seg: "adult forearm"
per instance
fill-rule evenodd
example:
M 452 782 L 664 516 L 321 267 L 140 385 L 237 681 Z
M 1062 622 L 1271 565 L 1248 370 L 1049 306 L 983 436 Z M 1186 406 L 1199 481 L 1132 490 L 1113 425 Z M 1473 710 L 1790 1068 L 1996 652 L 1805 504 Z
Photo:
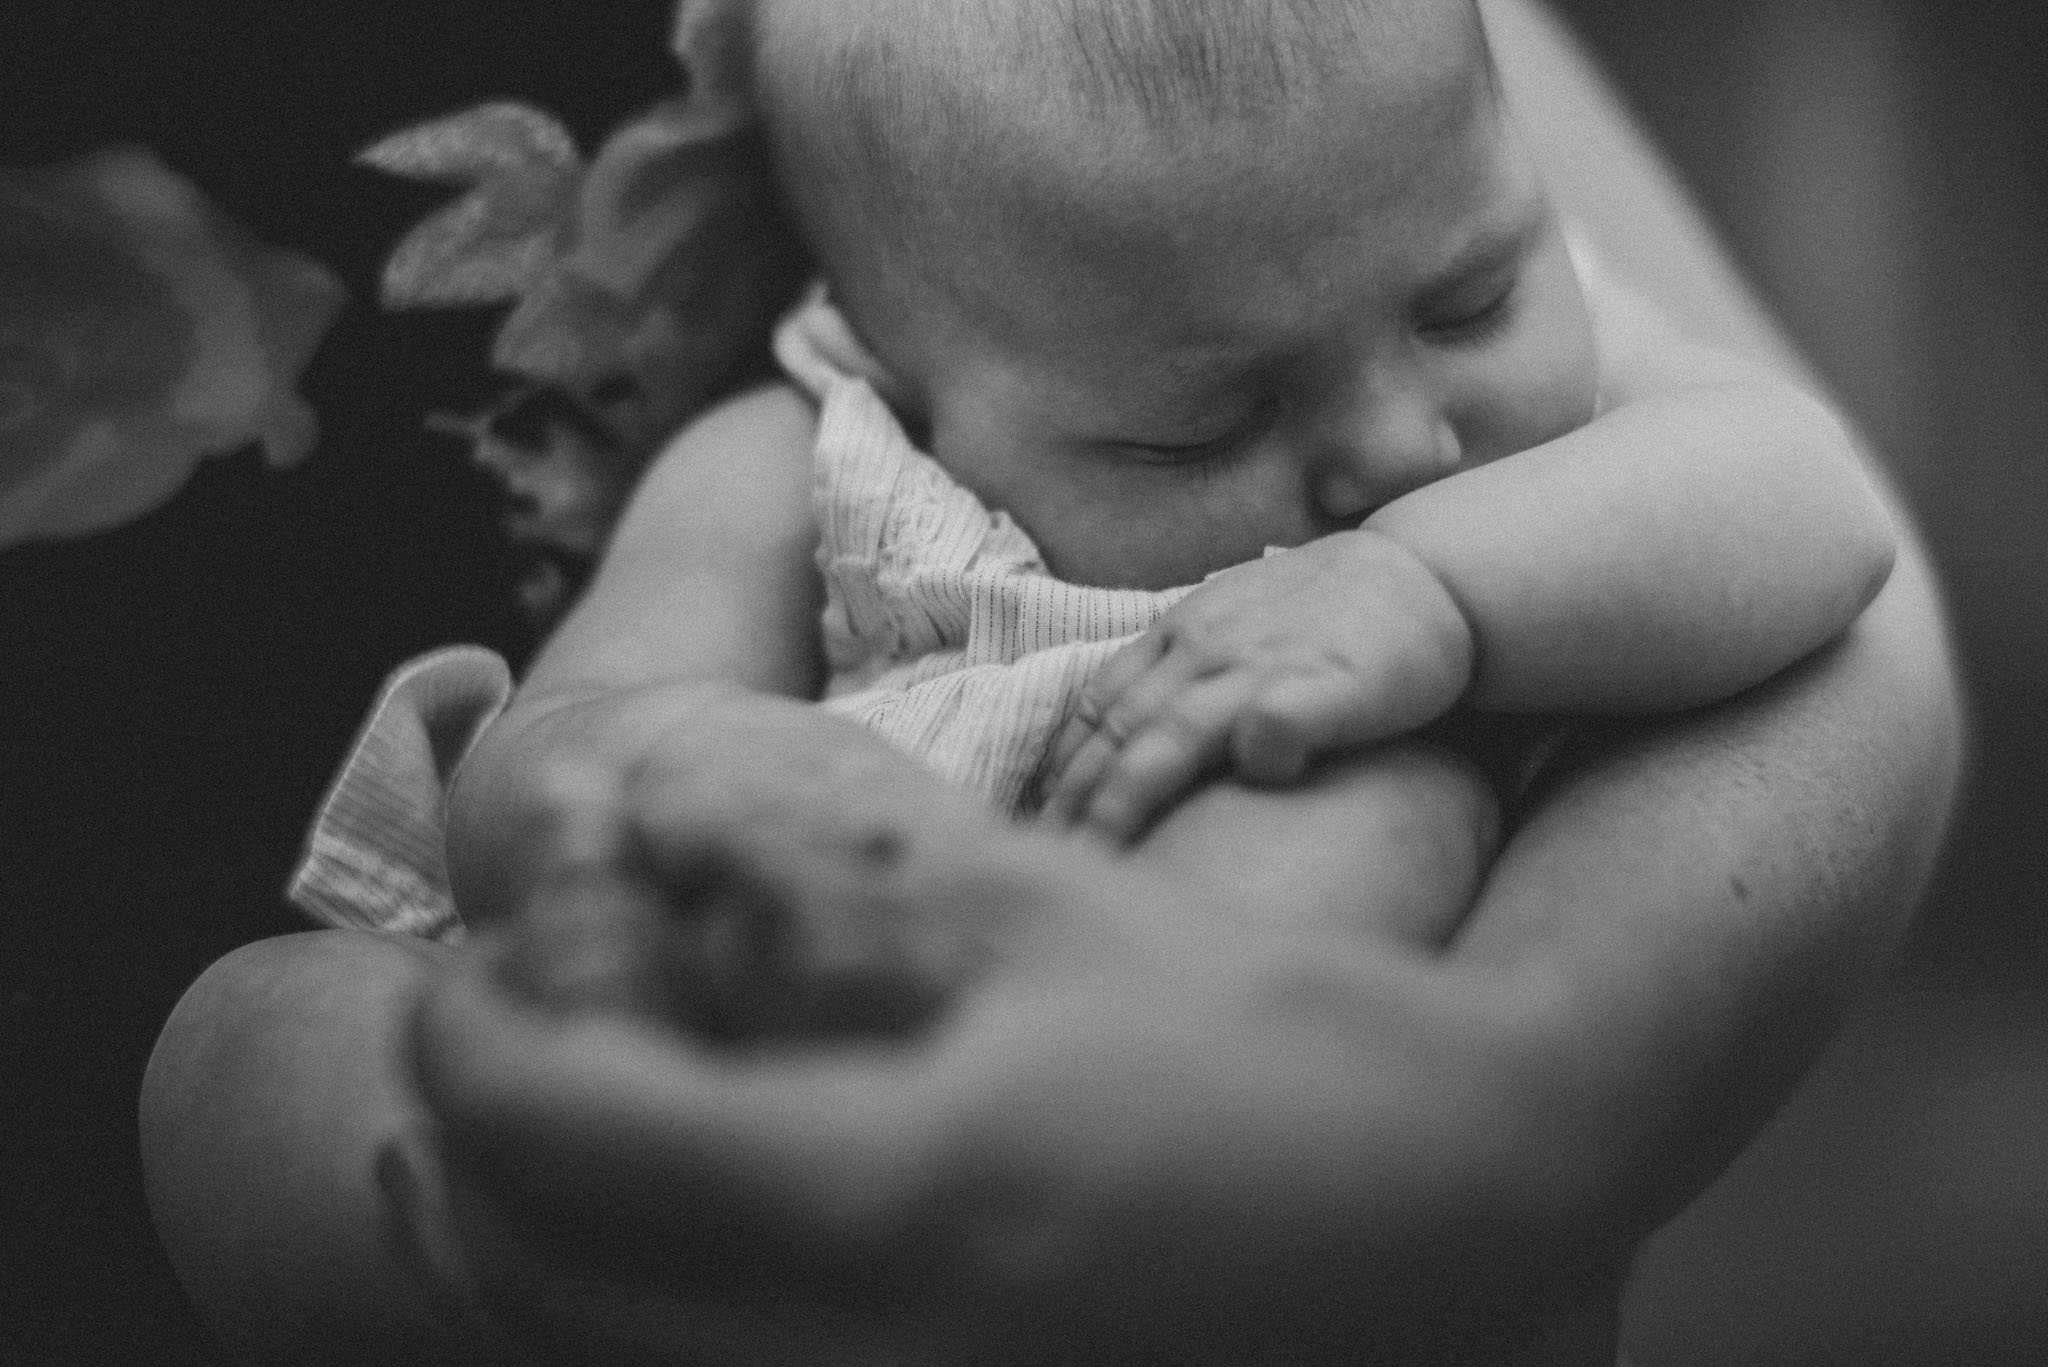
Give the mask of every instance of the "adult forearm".
M 1509 843 L 1449 960 L 1454 970 L 1512 986 L 1517 1028 L 1548 1053 L 1540 1088 L 1550 1151 L 1570 1156 L 1579 1187 L 1606 1208 L 1588 1214 L 1646 1229 L 1695 1194 L 1769 1115 L 1837 1027 L 1849 1002 L 1885 964 L 1935 858 L 1952 802 L 1961 749 L 1957 694 L 1932 583 L 1921 558 L 1910 550 L 1890 585 L 1847 637 L 1822 655 L 1729 706 L 1612 741 L 1575 766 Z

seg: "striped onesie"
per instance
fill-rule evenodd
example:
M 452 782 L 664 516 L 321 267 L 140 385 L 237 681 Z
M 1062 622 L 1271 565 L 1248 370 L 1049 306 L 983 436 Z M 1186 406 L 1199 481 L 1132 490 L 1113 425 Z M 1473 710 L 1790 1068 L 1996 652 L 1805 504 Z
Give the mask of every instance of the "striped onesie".
M 1083 685 L 1123 645 L 1148 628 L 1193 586 L 1158 591 L 1109 589 L 1070 584 L 1053 577 L 1028 534 L 1005 513 L 993 512 L 913 443 L 870 384 L 854 372 L 852 332 L 819 289 L 782 323 L 775 339 L 776 356 L 792 380 L 819 403 L 812 500 L 821 537 L 816 557 L 826 594 L 821 633 L 831 674 L 824 706 L 863 723 L 1010 814 L 1036 809 L 1038 768 Z

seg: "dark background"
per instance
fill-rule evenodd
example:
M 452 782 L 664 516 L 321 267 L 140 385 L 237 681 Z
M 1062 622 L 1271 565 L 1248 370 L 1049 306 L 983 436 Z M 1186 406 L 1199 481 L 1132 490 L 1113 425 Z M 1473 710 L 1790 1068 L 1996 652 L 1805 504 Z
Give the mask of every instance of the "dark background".
M 109 141 L 144 141 L 260 237 L 324 261 L 345 278 L 353 298 L 301 387 L 321 415 L 321 447 L 298 469 L 271 471 L 253 453 L 208 463 L 172 505 L 118 532 L 73 543 L 0 551 L 0 1361 L 28 1363 L 199 1363 L 209 1360 L 147 1226 L 135 1152 L 134 1097 L 151 1040 L 181 991 L 214 957 L 253 938 L 301 928 L 279 901 L 303 825 L 381 675 L 398 660 L 438 643 L 476 639 L 516 653 L 526 646 L 489 490 L 453 444 L 424 434 L 422 415 L 467 398 L 488 332 L 476 319 L 380 315 L 374 295 L 383 253 L 447 193 L 350 168 L 349 154 L 398 126 L 491 97 L 520 95 L 555 111 L 587 141 L 667 87 L 666 0 L 604 4 L 374 0 L 319 5 L 261 0 L 0 0 L 0 165 L 56 161 Z
M 320 258 L 346 277 L 354 298 L 303 385 L 322 416 L 322 447 L 296 471 L 270 472 L 251 454 L 208 463 L 172 505 L 128 528 L 81 542 L 0 552 L 0 1357 L 28 1363 L 209 1361 L 146 1225 L 134 1152 L 133 1097 L 151 1038 L 185 984 L 227 948 L 297 926 L 277 901 L 305 818 L 382 673 L 412 652 L 456 639 L 526 649 L 487 489 L 419 415 L 462 398 L 486 332 L 476 319 L 380 316 L 372 301 L 381 253 L 441 196 L 348 167 L 348 153 L 401 124 L 488 97 L 517 94 L 558 112 L 587 140 L 666 87 L 665 0 L 585 6 L 402 0 L 320 6 L 245 0 L 0 0 L 0 165 L 57 161 L 109 140 L 145 141 L 262 237 Z M 2039 913 L 2048 866 L 2039 820 L 2048 735 L 2033 700 L 2048 654 L 2048 479 L 2037 461 L 2048 422 L 2048 160 L 2039 153 L 2048 118 L 2048 14 L 2019 0 L 1956 7 L 1904 0 L 1570 0 L 1563 5 L 1674 156 L 1776 307 L 1890 458 L 1947 574 L 1981 742 L 1953 851 L 1890 989 L 1855 1023 L 1804 1093 L 1725 1181 L 1651 1248 L 1630 1314 L 1646 1364 L 2021 1364 L 2048 1358 L 2048 932 Z

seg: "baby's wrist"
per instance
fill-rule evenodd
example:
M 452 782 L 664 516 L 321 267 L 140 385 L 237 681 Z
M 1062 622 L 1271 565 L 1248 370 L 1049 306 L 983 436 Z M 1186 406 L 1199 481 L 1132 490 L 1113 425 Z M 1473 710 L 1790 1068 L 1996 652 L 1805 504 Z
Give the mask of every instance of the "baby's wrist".
M 1465 697 L 1476 675 L 1478 639 L 1466 610 L 1433 565 L 1398 538 L 1369 525 L 1342 534 L 1349 542 L 1349 550 L 1363 562 L 1370 590 L 1385 607 L 1389 621 L 1386 635 L 1390 650 L 1389 669 L 1399 690 L 1411 699 L 1421 718 L 1414 724 L 1423 725 L 1450 710 Z

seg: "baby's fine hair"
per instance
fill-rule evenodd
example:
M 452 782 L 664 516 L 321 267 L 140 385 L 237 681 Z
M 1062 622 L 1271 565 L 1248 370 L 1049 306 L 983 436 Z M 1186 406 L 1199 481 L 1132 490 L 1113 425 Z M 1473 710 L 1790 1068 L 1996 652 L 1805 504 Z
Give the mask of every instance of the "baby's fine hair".
M 1134 112 L 1155 119 L 1256 113 L 1287 99 L 1301 81 L 1356 59 L 1362 45 L 1396 45 L 1418 5 L 1446 2 L 1468 10 L 1477 26 L 1477 0 L 755 0 L 761 29 L 770 44 L 792 19 L 833 15 L 825 24 L 809 23 L 811 31 L 832 30 L 805 74 L 842 113 L 880 120 L 915 112 L 934 89 L 1007 73 L 1037 78 L 1051 97 L 1075 101 L 1092 111 Z
M 1481 55 L 1486 51 L 1476 0 L 754 0 L 753 83 L 780 161 L 800 183 L 794 197 L 800 218 L 859 216 L 872 225 L 878 214 L 900 226 L 953 216 L 945 200 L 964 183 L 982 184 L 1043 149 L 1033 129 L 1169 128 L 1266 116 L 1295 106 L 1327 79 L 1371 69 L 1375 55 L 1398 54 L 1431 9 L 1463 10 Z M 829 208 L 806 214 L 806 201 Z

